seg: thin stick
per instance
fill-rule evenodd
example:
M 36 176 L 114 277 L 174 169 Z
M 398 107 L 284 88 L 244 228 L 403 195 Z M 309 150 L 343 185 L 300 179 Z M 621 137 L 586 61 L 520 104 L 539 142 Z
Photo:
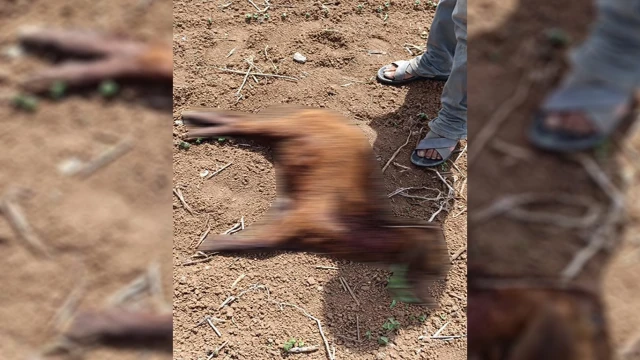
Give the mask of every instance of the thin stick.
M 339 268 L 338 267 L 326 266 L 315 266 L 316 269 L 334 270 L 339 270 Z
M 128 284 L 123 287 L 116 292 L 107 299 L 107 303 L 110 307 L 114 307 L 123 304 L 135 296 L 148 289 L 150 285 L 149 282 L 149 278 L 147 273 L 144 273 L 136 278 Z
M 359 301 L 356 297 L 354 293 L 349 285 L 346 280 L 342 277 L 341 278 L 342 280 L 347 289 L 347 290 L 350 294 L 356 303 L 358 307 L 359 305 L 360 307 L 360 303 Z
M 325 349 L 329 358 L 329 360 L 335 360 L 335 357 L 333 353 L 332 353 L 327 340 L 323 331 L 321 321 L 310 314 L 304 309 L 297 306 L 297 305 L 286 303 L 279 303 L 280 307 L 285 306 L 289 306 L 295 308 L 300 311 L 306 316 L 316 322 L 317 325 L 325 347 Z
M 220 332 L 217 328 L 213 323 L 211 319 L 212 318 L 207 317 L 206 320 L 206 321 L 209 325 L 214 331 L 218 336 L 218 337 L 222 337 L 221 333 Z
M 243 274 L 242 274 L 232 283 L 231 288 L 232 289 L 234 289 L 241 280 L 247 275 Z
M 133 142 L 129 139 L 125 139 L 108 150 L 107 150 L 102 153 L 97 157 L 86 164 L 74 174 L 82 178 L 85 178 L 91 175 L 101 168 L 113 162 L 127 153 L 133 148 Z
M 437 330 L 431 338 L 438 337 L 443 330 L 449 325 L 450 321 L 446 322 L 439 330 Z
M 457 162 L 462 156 L 466 151 L 468 146 L 468 144 L 465 144 L 465 146 L 459 154 L 456 159 L 455 162 Z
M 357 340 L 360 341 L 361 341 L 360 330 L 359 316 L 360 315 L 356 314 L 356 318 L 357 332 Z
M 234 48 L 227 54 L 226 58 L 230 57 L 235 52 L 236 48 Z
M 459 249 L 452 257 L 451 261 L 453 262 L 455 260 L 463 253 L 467 250 L 467 246 L 465 245 Z
M 269 8 L 269 6 L 267 6 L 263 9 L 260 9 L 252 0 L 248 0 L 257 10 L 257 11 L 262 13 L 263 12 L 267 11 Z
M 560 227 L 571 228 L 586 228 L 592 226 L 599 218 L 601 211 L 599 207 L 593 200 L 586 196 L 570 195 L 561 193 L 551 194 L 524 193 L 508 196 L 497 200 L 487 207 L 477 212 L 470 217 L 473 222 L 484 222 L 498 215 L 505 215 L 518 220 L 523 221 L 537 223 L 549 223 Z M 585 214 L 579 217 L 567 216 L 561 214 L 527 210 L 522 208 L 525 204 L 556 203 L 572 206 L 583 206 L 586 210 Z
M 243 80 L 243 81 L 240 86 L 236 92 L 236 95 L 239 99 L 241 96 L 241 92 L 250 74 L 250 73 L 254 66 L 251 64 L 249 64 L 249 67 Z
M 384 173 L 388 167 L 393 161 L 400 151 L 408 144 L 412 134 L 412 131 L 410 130 L 406 140 L 405 143 L 400 146 L 394 153 L 391 158 L 390 158 L 382 169 L 382 173 Z
M 236 297 L 232 296 L 230 296 L 219 306 L 218 310 L 220 310 L 226 306 L 227 305 L 231 303 L 236 300 Z
M 225 341 L 225 342 L 215 349 L 214 352 L 216 355 L 220 353 L 219 352 L 229 343 L 229 341 Z
M 298 81 L 298 79 L 294 77 L 287 76 L 274 74 L 263 73 L 259 73 L 251 72 L 253 73 L 249 73 L 249 75 L 257 76 L 270 77 L 279 78 L 292 81 Z M 224 68 L 216 68 L 217 70 L 232 73 L 246 75 L 246 72 L 244 72 L 236 70 Z
M 429 338 L 433 339 L 448 340 L 458 339 L 459 338 L 463 338 L 467 336 L 465 335 L 458 335 L 456 336 L 433 336 Z
M 288 350 L 287 353 L 291 353 L 295 354 L 302 353 L 310 353 L 318 350 L 320 349 L 316 346 L 308 346 L 306 347 L 295 347 Z
M 212 178 L 216 175 L 218 174 L 233 164 L 233 162 L 230 162 L 226 164 L 221 168 L 215 171 L 210 175 L 206 178 L 208 180 Z
M 207 224 L 207 228 L 200 237 L 195 247 L 196 249 L 201 245 L 204 240 L 209 234 L 211 232 L 211 228 L 209 224 L 209 220 L 208 218 Z M 190 244 L 190 248 L 191 246 L 193 244 Z
M 594 160 L 586 155 L 582 154 L 574 157 L 575 160 L 582 164 L 586 171 L 609 197 L 611 201 L 611 205 L 601 226 L 595 230 L 590 238 L 588 245 L 580 250 L 562 272 L 563 282 L 568 282 L 577 276 L 591 259 L 608 243 L 607 239 L 613 231 L 614 225 L 620 220 L 624 206 L 624 197 Z
M 49 250 L 45 245 L 32 227 L 24 214 L 24 212 L 19 204 L 15 201 L 16 193 L 14 192 L 8 192 L 0 201 L 0 213 L 4 214 L 13 230 L 17 233 L 19 237 L 23 239 L 30 249 L 35 251 L 51 259 L 52 256 Z
M 193 209 L 187 204 L 182 193 L 180 189 L 176 187 L 176 188 L 173 189 L 173 193 L 177 196 L 183 206 L 189 213 L 193 215 L 194 213 Z
M 527 98 L 528 93 L 532 83 L 528 76 L 523 76 L 518 85 L 513 95 L 499 107 L 485 124 L 474 140 L 477 149 L 469 154 L 467 158 L 468 164 L 472 165 L 485 146 L 493 136 L 503 122 L 505 121 L 515 108 L 522 104 Z
M 208 257 L 200 259 L 186 261 L 181 264 L 182 266 L 186 266 L 195 264 L 200 263 L 207 262 L 213 259 L 213 256 L 208 256 Z
M 80 300 L 86 291 L 87 285 L 87 281 L 86 274 L 83 275 L 79 283 L 72 291 L 67 298 L 63 304 L 58 310 L 55 315 L 53 319 L 53 327 L 57 329 L 62 329 L 72 319 L 72 315 L 76 310 L 80 302 Z

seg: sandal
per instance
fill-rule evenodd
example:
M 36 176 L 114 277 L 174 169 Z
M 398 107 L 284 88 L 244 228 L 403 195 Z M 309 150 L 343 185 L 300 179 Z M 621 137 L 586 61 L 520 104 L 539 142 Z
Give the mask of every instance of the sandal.
M 532 143 L 540 149 L 557 152 L 573 152 L 587 150 L 595 147 L 607 139 L 627 116 L 631 113 L 632 95 L 609 85 L 597 84 L 575 84 L 566 86 L 555 91 L 547 98 L 540 112 L 534 116 L 534 121 L 529 133 L 529 137 Z M 589 120 L 597 132 L 585 135 L 579 134 L 564 129 L 552 130 L 545 123 L 545 119 L 550 112 L 569 112 L 580 111 Z
M 449 76 L 447 75 L 419 76 L 416 72 L 418 68 L 418 62 L 421 57 L 416 57 L 410 60 L 402 60 L 391 63 L 391 64 L 396 66 L 394 77 L 393 79 L 388 79 L 384 73 L 391 69 L 389 65 L 385 65 L 378 70 L 377 77 L 378 81 L 387 85 L 400 85 L 409 83 L 418 80 L 427 80 L 446 81 Z M 407 73 L 415 76 L 408 79 L 403 79 Z
M 423 167 L 433 167 L 441 164 L 445 162 L 450 158 L 453 151 L 459 140 L 454 140 L 442 137 L 431 131 L 420 141 L 418 145 L 414 150 L 411 156 L 411 162 L 415 165 Z M 418 156 L 417 153 L 418 150 L 427 150 L 430 149 L 435 149 L 440 155 L 442 159 L 430 159 Z

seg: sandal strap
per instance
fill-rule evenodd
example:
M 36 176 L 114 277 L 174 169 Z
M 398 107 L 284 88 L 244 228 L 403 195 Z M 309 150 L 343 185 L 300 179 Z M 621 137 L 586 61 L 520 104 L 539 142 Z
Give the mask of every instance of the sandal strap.
M 416 58 L 409 60 L 401 60 L 390 63 L 396 66 L 394 76 L 394 80 L 398 81 L 404 80 L 407 73 L 413 77 L 418 76 L 416 72 L 418 65 Z
M 430 131 L 424 139 L 420 141 L 414 150 L 424 150 L 433 149 L 437 151 L 443 159 L 447 159 L 453 151 L 451 148 L 457 145 L 458 141 L 442 137 Z
M 602 132 L 609 133 L 618 125 L 621 118 L 618 114 L 614 114 L 614 110 L 621 105 L 629 103 L 631 98 L 631 94 L 616 88 L 602 84 L 573 84 L 561 88 L 551 93 L 542 106 L 542 110 L 546 112 L 556 112 L 579 111 L 588 116 L 594 126 Z

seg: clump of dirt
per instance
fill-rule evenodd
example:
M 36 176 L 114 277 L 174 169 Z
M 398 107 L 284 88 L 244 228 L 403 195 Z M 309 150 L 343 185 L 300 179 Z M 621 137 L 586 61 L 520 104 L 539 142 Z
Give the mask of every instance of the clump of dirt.
M 52 65 L 48 59 L 24 53 L 16 42 L 16 31 L 23 25 L 82 28 L 106 32 L 123 33 L 146 41 L 170 35 L 171 1 L 159 1 L 146 4 L 122 0 L 106 2 L 66 1 L 37 1 L 3 1 L 0 6 L 0 122 L 3 150 L 0 159 L 0 196 L 16 188 L 25 189 L 29 195 L 17 201 L 30 224 L 52 254 L 51 260 L 33 254 L 0 213 L 0 252 L 4 255 L 0 270 L 3 278 L 0 299 L 0 344 L 3 359 L 24 359 L 43 348 L 55 335 L 52 326 L 54 318 L 72 293 L 78 295 L 80 310 L 104 307 L 110 296 L 146 272 L 154 261 L 160 267 L 162 291 L 169 294 L 171 266 L 168 249 L 171 239 L 170 196 L 171 182 L 169 116 L 167 111 L 146 106 L 151 99 L 135 97 L 134 90 L 125 86 L 113 100 L 104 99 L 100 92 L 91 89 L 84 94 L 68 94 L 56 102 L 46 96 L 39 98 L 32 113 L 13 107 L 14 97 L 23 93 L 18 83 L 29 75 Z M 60 170 L 72 158 L 89 161 L 127 137 L 134 139 L 132 150 L 86 179 L 63 175 Z M 166 351 L 96 347 L 86 354 L 92 359 L 138 359 L 141 351 L 148 353 L 151 360 L 170 357 Z M 144 301 L 132 305 L 149 308 L 149 304 Z
M 294 6 L 271 3 L 266 21 L 247 20 L 246 15 L 258 12 L 250 3 L 234 2 L 225 8 L 209 2 L 174 1 L 174 39 L 174 185 L 180 189 L 193 214 L 188 213 L 178 198 L 174 196 L 174 358 L 202 358 L 223 345 L 219 356 L 237 359 L 280 359 L 287 356 L 281 348 L 292 338 L 320 348 L 304 357 L 312 360 L 328 358 L 316 323 L 295 308 L 281 303 L 296 305 L 321 321 L 327 339 L 339 359 L 466 359 L 466 185 L 466 152 L 454 163 L 436 169 L 457 191 L 455 200 L 435 217 L 444 223 L 450 254 L 460 253 L 453 263 L 447 282 L 433 292 L 442 293 L 438 311 L 393 303 L 385 288 L 390 272 L 358 264 L 302 253 L 215 255 L 209 258 L 192 257 L 196 243 L 204 232 L 223 233 L 242 221 L 247 227 L 261 218 L 275 198 L 275 175 L 269 148 L 243 139 L 208 139 L 185 145 L 181 138 L 180 113 L 187 108 L 204 106 L 250 112 L 285 103 L 331 108 L 345 115 L 363 130 L 383 167 L 412 132 L 409 141 L 384 173 L 387 193 L 406 187 L 424 187 L 438 190 L 416 190 L 406 194 L 429 198 L 448 190 L 435 172 L 414 168 L 408 160 L 413 146 L 426 133 L 417 131 L 439 112 L 442 83 L 424 82 L 401 88 L 385 87 L 373 81 L 377 69 L 386 64 L 409 57 L 404 43 L 422 44 L 435 10 L 430 4 L 419 5 L 374 3 L 349 1 L 323 7 L 311 1 L 296 2 Z M 395 195 L 390 198 L 395 215 L 427 220 L 440 209 L 441 202 Z M 240 92 L 250 61 L 254 72 L 278 76 L 248 76 Z M 196 327 L 208 315 L 221 334 L 220 338 L 206 322 Z M 460 336 L 451 340 L 429 338 L 442 327 L 441 336 Z M 296 51 L 307 57 L 305 65 L 292 61 Z M 343 288 L 341 277 L 349 285 L 360 304 Z M 210 179 L 201 176 L 229 165 Z M 238 299 L 220 309 L 220 305 L 232 295 Z M 208 41 L 210 33 L 220 40 Z

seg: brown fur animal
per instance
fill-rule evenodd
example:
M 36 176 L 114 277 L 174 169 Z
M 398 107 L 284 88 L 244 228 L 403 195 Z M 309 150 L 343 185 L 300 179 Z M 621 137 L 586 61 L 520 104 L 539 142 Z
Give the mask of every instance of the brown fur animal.
M 577 289 L 511 288 L 480 290 L 470 289 L 468 310 L 469 358 L 475 360 L 609 360 L 612 355 L 604 318 L 602 305 L 598 297 L 588 292 Z
M 172 49 L 169 43 L 146 43 L 132 40 L 124 36 L 110 35 L 84 30 L 72 30 L 30 27 L 22 30 L 19 35 L 20 41 L 25 45 L 42 48 L 49 48 L 57 52 L 86 59 L 68 61 L 40 72 L 25 80 L 24 87 L 31 91 L 36 92 L 46 91 L 56 82 L 62 82 L 71 87 L 75 87 L 93 85 L 104 80 L 123 79 L 172 82 L 173 62 Z
M 209 235 L 199 247 L 199 251 L 225 251 L 259 249 L 279 249 L 330 254 L 337 257 L 354 261 L 406 265 L 408 284 L 413 296 L 420 302 L 434 305 L 428 290 L 431 283 L 446 276 L 450 262 L 442 229 L 440 224 L 396 218 L 391 213 L 382 183 L 380 168 L 366 139 L 360 130 L 332 111 L 291 107 L 279 107 L 257 114 L 245 114 L 211 110 L 182 112 L 182 119 L 189 129 L 188 138 L 201 138 L 223 136 L 239 136 L 267 141 L 274 149 L 277 181 L 277 199 L 271 210 L 260 223 L 234 235 Z

